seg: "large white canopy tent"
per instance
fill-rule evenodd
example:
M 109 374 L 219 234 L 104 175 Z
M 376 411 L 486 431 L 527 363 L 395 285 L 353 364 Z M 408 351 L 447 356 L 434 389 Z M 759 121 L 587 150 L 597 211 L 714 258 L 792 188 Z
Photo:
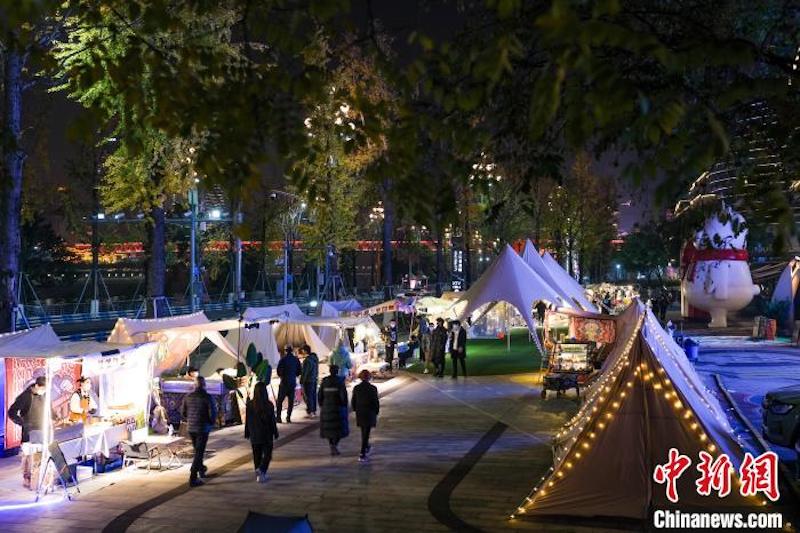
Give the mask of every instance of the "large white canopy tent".
M 563 301 L 568 303 L 572 306 L 581 308 L 585 310 L 596 311 L 594 306 L 587 308 L 585 303 L 574 297 L 574 287 L 569 287 L 557 278 L 557 274 L 553 272 L 553 268 L 546 265 L 542 257 L 530 239 L 527 239 L 522 253 L 522 257 L 526 264 L 543 279 L 561 296 Z
M 561 291 L 567 294 L 570 298 L 569 302 L 571 307 L 579 306 L 588 311 L 598 312 L 597 307 L 589 301 L 586 296 L 584 288 L 546 251 L 541 257 L 543 262 L 550 272 L 553 279 Z
M 533 315 L 533 306 L 537 301 L 542 300 L 561 306 L 566 305 L 571 307 L 568 302 L 564 303 L 560 296 L 544 279 L 531 269 L 519 255 L 507 244 L 500 254 L 477 281 L 454 303 L 452 308 L 458 318 L 464 320 L 484 306 L 503 301 L 513 305 L 521 315 L 540 350 L 541 346 L 536 331 Z
M 721 453 L 727 453 L 736 468 L 741 462 L 743 453 L 734 436 L 724 411 L 713 395 L 708 391 L 681 349 L 659 324 L 649 309 L 637 300 L 616 319 L 616 342 L 604 364 L 601 376 L 585 390 L 585 399 L 576 415 L 555 437 L 555 457 L 553 466 L 515 512 L 515 516 L 567 515 L 589 517 L 618 517 L 645 519 L 651 509 L 665 509 L 675 507 L 666 499 L 664 487 L 653 480 L 654 466 L 667 463 L 669 448 L 675 448 L 696 462 L 700 451 L 706 451 L 716 458 Z M 678 480 L 680 508 L 703 509 L 743 505 L 743 499 L 734 491 L 726 498 L 698 495 L 694 484 L 695 476 L 685 475 Z

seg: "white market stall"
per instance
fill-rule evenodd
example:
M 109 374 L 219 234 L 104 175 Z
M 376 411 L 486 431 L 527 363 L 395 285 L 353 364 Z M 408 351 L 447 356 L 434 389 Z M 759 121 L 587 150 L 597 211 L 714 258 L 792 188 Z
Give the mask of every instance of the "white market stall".
M 275 340 L 279 350 L 288 345 L 298 347 L 307 343 L 320 358 L 327 357 L 331 350 L 320 338 L 313 327 L 320 324 L 309 320 L 313 318 L 307 315 L 295 304 L 264 307 L 251 307 L 245 310 L 243 317 L 246 321 L 268 321 L 275 322 L 273 329 Z
M 355 299 L 347 299 L 349 300 L 329 301 L 326 300 L 321 303 L 320 308 L 319 316 L 325 318 L 337 317 L 362 310 L 363 306 Z M 317 334 L 331 351 L 338 345 L 340 338 L 338 328 L 327 326 L 321 326 L 317 328 Z
M 119 318 L 109 336 L 107 341 L 123 344 L 129 344 L 145 342 L 158 342 L 159 348 L 154 369 L 155 376 L 178 369 L 185 365 L 189 354 L 197 348 L 204 339 L 209 340 L 237 360 L 237 351 L 219 332 L 239 327 L 238 321 L 225 321 L 233 323 L 223 327 L 218 323 L 214 326 L 203 312 L 196 313 L 165 318 L 139 319 Z
M 100 454 L 108 457 L 112 449 L 121 441 L 129 438 L 132 431 L 146 427 L 149 417 L 150 382 L 153 360 L 158 346 L 154 343 L 123 345 L 89 341 L 68 342 L 59 340 L 48 324 L 37 328 L 0 336 L 0 358 L 2 362 L 4 387 L 3 424 L 5 428 L 4 448 L 9 449 L 24 445 L 26 453 L 42 453 L 42 464 L 46 464 L 49 453 L 47 443 L 57 442 L 68 464 L 75 464 L 82 458 Z M 21 444 L 21 428 L 7 418 L 7 411 L 16 398 L 40 376 L 47 378 L 44 421 L 53 420 L 52 424 L 43 424 L 42 431 L 32 431 L 29 443 Z M 92 384 L 92 395 L 97 404 L 97 412 L 81 421 L 69 421 L 69 401 L 80 377 L 89 378 Z

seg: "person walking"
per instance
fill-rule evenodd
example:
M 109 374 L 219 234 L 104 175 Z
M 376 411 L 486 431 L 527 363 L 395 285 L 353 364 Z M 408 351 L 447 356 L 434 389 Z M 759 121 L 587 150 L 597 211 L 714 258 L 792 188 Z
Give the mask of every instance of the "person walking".
M 201 478 L 205 478 L 208 470 L 203 461 L 210 431 L 213 427 L 217 414 L 216 408 L 211 397 L 207 392 L 205 378 L 199 375 L 196 379 L 194 391 L 185 396 L 181 408 L 181 416 L 186 423 L 194 451 L 194 455 L 190 470 L 190 479 L 189 483 L 191 487 L 203 485 Z
M 377 388 L 369 382 L 371 378 L 371 373 L 367 370 L 362 370 L 359 374 L 361 382 L 353 388 L 352 399 L 352 407 L 356 415 L 356 422 L 361 431 L 361 447 L 359 457 L 359 462 L 366 462 L 371 451 L 371 447 L 369 440 L 371 431 L 376 425 L 379 412 L 379 401 Z
M 267 471 L 272 458 L 273 446 L 273 439 L 278 439 L 279 435 L 276 422 L 274 406 L 268 397 L 266 385 L 262 380 L 255 384 L 253 397 L 247 402 L 246 409 L 245 438 L 249 438 L 252 448 L 254 465 L 256 473 L 256 482 L 263 483 L 267 481 Z
M 441 318 L 436 318 L 436 326 L 431 334 L 431 356 L 434 367 L 434 376 L 438 378 L 443 378 L 445 369 L 445 352 L 448 338 L 448 334 L 447 330 L 444 326 L 444 320 Z
M 320 385 L 318 396 L 318 402 L 321 409 L 320 418 L 320 436 L 328 440 L 332 456 L 340 455 L 338 444 L 341 439 L 349 436 L 348 409 L 348 402 L 347 391 L 343 381 L 339 376 L 339 368 L 334 365 L 330 365 L 330 375 L 324 378 Z
M 295 390 L 297 386 L 297 378 L 302 374 L 302 366 L 299 360 L 288 345 L 284 354 L 277 366 L 277 374 L 280 380 L 276 409 L 277 422 L 282 423 L 281 411 L 282 411 L 284 399 L 288 400 L 286 419 L 286 423 L 291 423 L 291 417 L 293 409 L 295 397 Z
M 303 357 L 300 381 L 302 387 L 306 405 L 306 411 L 309 418 L 316 416 L 317 406 L 317 389 L 318 383 L 319 361 L 317 354 L 311 350 L 310 345 L 304 345 L 301 350 Z
M 456 320 L 452 322 L 452 327 L 449 338 L 450 346 L 450 351 L 453 367 L 452 379 L 458 378 L 458 364 L 460 363 L 462 370 L 463 376 L 466 377 L 466 367 L 465 363 L 466 357 L 466 330 L 461 327 L 460 321 Z
M 7 411 L 8 418 L 22 428 L 21 443 L 23 486 L 28 489 L 36 489 L 32 480 L 37 479 L 42 455 L 41 451 L 34 451 L 30 441 L 31 431 L 41 430 L 45 411 L 45 396 L 47 382 L 45 376 L 38 376 L 35 381 L 18 395 Z
M 423 317 L 420 321 L 419 330 L 419 339 L 420 359 L 423 363 L 425 375 L 429 373 L 432 366 L 432 357 L 431 328 L 427 318 Z
M 391 318 L 389 325 L 384 331 L 385 353 L 385 361 L 388 365 L 388 371 L 393 371 L 393 366 L 394 356 L 398 340 L 398 335 L 397 324 L 395 320 Z

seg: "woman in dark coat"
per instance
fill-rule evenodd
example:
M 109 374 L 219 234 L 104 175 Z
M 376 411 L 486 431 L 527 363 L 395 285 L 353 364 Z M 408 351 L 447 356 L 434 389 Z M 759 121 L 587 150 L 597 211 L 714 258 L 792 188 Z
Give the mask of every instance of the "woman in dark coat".
M 330 365 L 330 375 L 323 379 L 319 388 L 318 401 L 320 408 L 320 436 L 329 440 L 331 455 L 340 455 L 338 444 L 341 439 L 349 435 L 348 413 L 348 400 L 347 391 L 343 380 L 338 377 L 339 368 L 335 365 Z
M 254 464 L 256 472 L 256 482 L 263 483 L 267 481 L 267 471 L 272 457 L 273 445 L 273 439 L 278 439 L 278 432 L 274 404 L 269 400 L 265 383 L 261 381 L 255 384 L 253 398 L 247 402 L 246 409 L 245 438 L 249 438 L 252 447 Z
M 368 370 L 362 370 L 359 376 L 362 382 L 354 387 L 352 395 L 352 407 L 356 414 L 357 425 L 361 430 L 362 441 L 359 462 L 366 462 L 371 449 L 369 442 L 370 433 L 372 428 L 376 426 L 379 409 L 379 401 L 377 388 L 369 382 L 371 375 Z

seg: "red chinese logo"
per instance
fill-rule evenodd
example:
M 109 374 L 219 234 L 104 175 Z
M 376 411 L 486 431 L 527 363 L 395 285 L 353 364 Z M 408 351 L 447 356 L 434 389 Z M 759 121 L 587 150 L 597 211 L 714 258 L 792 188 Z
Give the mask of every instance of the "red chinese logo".
M 719 497 L 726 497 L 730 492 L 730 475 L 733 470 L 733 466 L 730 460 L 726 454 L 721 455 L 715 460 L 708 452 L 702 451 L 699 454 L 701 462 L 697 465 L 696 469 L 700 472 L 701 476 L 696 482 L 697 492 L 701 495 L 706 496 L 710 495 L 712 490 L 717 491 Z
M 653 478 L 657 483 L 662 484 L 666 483 L 666 493 L 667 497 L 671 502 L 676 503 L 679 501 L 677 490 L 677 480 L 692 463 L 691 459 L 687 456 L 680 454 L 676 448 L 669 449 L 669 459 L 667 463 L 663 465 L 657 465 L 653 474 Z
M 755 459 L 749 452 L 745 454 L 740 470 L 740 474 L 742 482 L 740 493 L 744 496 L 753 496 L 762 491 L 771 501 L 775 501 L 779 498 L 778 479 L 778 456 L 773 452 L 766 452 Z
M 778 500 L 780 496 L 778 485 L 778 456 L 773 452 L 766 452 L 757 457 L 747 452 L 738 471 L 741 482 L 739 490 L 740 496 L 749 497 L 762 493 L 773 502 Z M 695 482 L 697 494 L 708 497 L 715 490 L 720 498 L 729 495 L 731 491 L 731 473 L 734 469 L 731 461 L 727 454 L 721 454 L 715 459 L 708 452 L 702 451 L 699 454 L 700 461 L 696 468 L 701 475 Z M 666 498 L 673 503 L 678 503 L 677 481 L 693 462 L 689 457 L 681 454 L 674 448 L 670 448 L 667 462 L 656 466 L 653 475 L 654 481 L 660 484 L 666 484 Z

